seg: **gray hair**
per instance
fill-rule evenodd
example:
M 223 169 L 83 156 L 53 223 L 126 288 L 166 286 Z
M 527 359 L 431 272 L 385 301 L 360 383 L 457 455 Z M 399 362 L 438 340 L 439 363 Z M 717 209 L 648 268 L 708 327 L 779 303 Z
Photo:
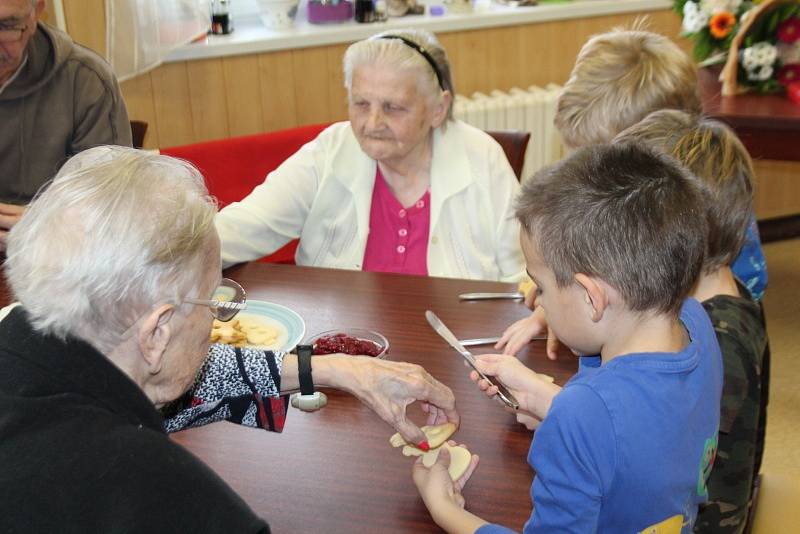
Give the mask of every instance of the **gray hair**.
M 128 329 L 158 301 L 181 302 L 197 284 L 206 268 L 201 259 L 214 233 L 213 223 L 217 203 L 208 194 L 202 175 L 187 162 L 124 147 L 104 146 L 85 151 L 68 160 L 49 186 L 38 194 L 19 223 L 11 231 L 8 238 L 8 257 L 5 268 L 12 291 L 28 312 L 35 330 L 62 338 L 72 336 L 87 340 L 103 352 L 117 346 Z
M 379 33 L 365 40 L 359 41 L 348 47 L 343 58 L 344 81 L 349 97 L 352 87 L 352 80 L 355 69 L 363 65 L 379 62 L 393 67 L 397 70 L 412 70 L 419 73 L 421 91 L 435 101 L 439 99 L 443 90 L 448 90 L 454 98 L 455 93 L 450 66 L 445 50 L 433 34 L 424 30 L 408 29 L 399 29 Z M 398 39 L 384 38 L 388 36 L 401 37 L 415 43 L 424 49 L 432 58 L 441 75 L 442 87 L 439 86 L 439 82 L 434 70 L 423 55 Z M 453 98 L 448 109 L 447 120 L 453 120 Z

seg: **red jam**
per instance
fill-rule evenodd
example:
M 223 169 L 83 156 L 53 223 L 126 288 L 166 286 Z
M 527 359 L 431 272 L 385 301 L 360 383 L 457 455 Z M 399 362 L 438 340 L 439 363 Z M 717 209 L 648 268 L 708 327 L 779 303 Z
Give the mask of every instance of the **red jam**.
M 352 355 L 361 355 L 376 356 L 380 354 L 382 348 L 379 344 L 372 341 L 359 338 L 342 333 L 320 337 L 315 341 L 313 354 L 318 355 L 323 354 L 342 353 Z

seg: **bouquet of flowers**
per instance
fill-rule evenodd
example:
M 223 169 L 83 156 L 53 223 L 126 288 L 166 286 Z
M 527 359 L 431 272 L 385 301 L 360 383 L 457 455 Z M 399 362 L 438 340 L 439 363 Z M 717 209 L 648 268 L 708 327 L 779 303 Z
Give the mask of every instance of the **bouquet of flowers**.
M 675 11 L 682 15 L 682 34 L 694 40 L 694 56 L 702 66 L 724 62 L 732 63 L 729 53 L 736 54 L 735 79 L 739 86 L 763 92 L 781 91 L 791 83 L 800 81 L 800 1 L 776 2 L 769 0 L 677 0 L 674 4 Z

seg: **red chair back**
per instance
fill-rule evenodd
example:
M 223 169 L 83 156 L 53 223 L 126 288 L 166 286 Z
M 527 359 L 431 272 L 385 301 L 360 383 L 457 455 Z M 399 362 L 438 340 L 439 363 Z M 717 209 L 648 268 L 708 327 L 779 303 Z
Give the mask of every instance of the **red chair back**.
M 198 143 L 162 149 L 159 153 L 189 161 L 198 168 L 205 178 L 210 194 L 217 198 L 221 208 L 230 203 L 243 199 L 258 185 L 262 183 L 267 175 L 306 143 L 313 140 L 328 124 L 318 124 L 266 133 Z M 296 239 L 273 254 L 259 260 L 277 263 L 294 263 L 294 253 L 298 244 Z

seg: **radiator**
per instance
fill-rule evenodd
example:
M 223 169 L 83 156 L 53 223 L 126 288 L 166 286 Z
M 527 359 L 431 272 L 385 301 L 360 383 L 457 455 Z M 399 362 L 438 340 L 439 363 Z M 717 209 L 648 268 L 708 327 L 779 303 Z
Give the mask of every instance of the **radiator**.
M 507 92 L 495 90 L 488 95 L 481 93 L 474 93 L 470 98 L 457 94 L 454 104 L 454 117 L 484 130 L 519 130 L 530 132 L 531 136 L 527 149 L 522 177 L 528 177 L 544 166 L 559 160 L 563 154 L 562 142 L 553 124 L 558 96 L 561 90 L 560 85 L 550 84 L 544 88 L 533 86 L 525 90 L 514 88 Z

